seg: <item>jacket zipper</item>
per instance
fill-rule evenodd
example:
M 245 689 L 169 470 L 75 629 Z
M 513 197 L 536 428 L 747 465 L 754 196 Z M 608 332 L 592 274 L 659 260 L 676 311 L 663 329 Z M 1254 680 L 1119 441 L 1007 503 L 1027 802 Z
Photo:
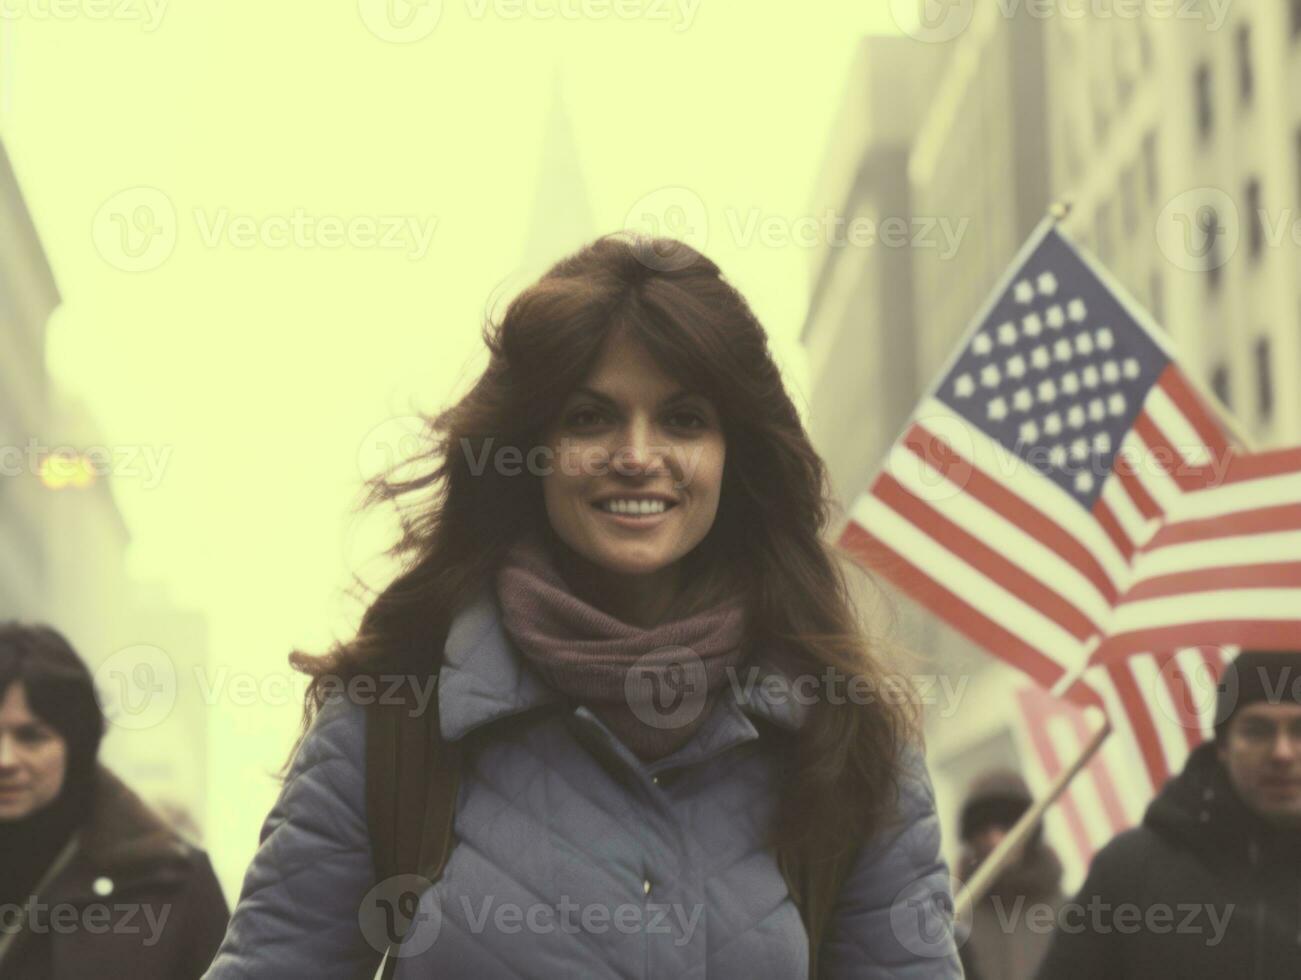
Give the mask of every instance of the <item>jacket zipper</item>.
M 76 853 L 81 843 L 82 836 L 81 832 L 74 832 L 40 878 L 32 887 L 28 896 L 23 899 L 21 914 L 16 928 L 0 938 L 0 960 L 3 960 L 18 948 L 26 938 L 23 934 L 24 924 L 28 919 L 31 904 L 46 893 L 47 888 L 55 882 Z
M 1263 971 L 1266 910 L 1266 902 L 1263 894 L 1256 902 L 1254 966 L 1252 974 L 1254 980 L 1265 980 Z M 1250 864 L 1253 871 L 1252 878 L 1254 883 L 1259 884 L 1259 875 L 1260 853 L 1258 842 L 1251 839 L 1248 851 Z

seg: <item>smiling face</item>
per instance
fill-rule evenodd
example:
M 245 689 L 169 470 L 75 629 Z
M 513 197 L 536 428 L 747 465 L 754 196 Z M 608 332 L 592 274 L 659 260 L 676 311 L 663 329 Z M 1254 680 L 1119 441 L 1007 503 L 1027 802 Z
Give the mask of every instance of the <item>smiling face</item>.
M 1236 792 L 1251 809 L 1273 823 L 1301 828 L 1301 706 L 1293 704 L 1254 703 L 1241 708 L 1233 717 L 1218 753 Z
M 713 405 L 703 395 L 686 393 L 662 371 L 640 343 L 620 333 L 610 338 L 585 382 L 568 396 L 557 421 L 543 436 L 556 462 L 541 480 L 547 516 L 558 537 L 576 553 L 607 572 L 623 575 L 646 575 L 670 568 L 705 537 L 717 514 L 723 477 L 725 442 L 720 419 Z
M 61 735 L 32 712 L 27 703 L 25 685 L 20 681 L 13 681 L 8 687 L 0 704 L 0 821 L 20 820 L 44 808 L 57 797 L 63 785 L 67 760 L 67 743 Z

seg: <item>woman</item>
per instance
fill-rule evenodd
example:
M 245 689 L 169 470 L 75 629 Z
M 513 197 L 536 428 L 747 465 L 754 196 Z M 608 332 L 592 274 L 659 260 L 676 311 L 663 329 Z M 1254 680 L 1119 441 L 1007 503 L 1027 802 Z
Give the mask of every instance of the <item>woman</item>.
M 0 934 L 0 977 L 27 980 L 72 980 L 109 977 L 138 980 L 198 978 L 208 966 L 226 928 L 229 912 L 206 853 L 186 843 L 96 759 L 105 724 L 88 670 L 63 636 L 48 627 L 9 622 L 0 625 L 0 894 L 4 930 Z
M 827 520 L 826 481 L 749 306 L 710 260 L 677 241 L 609 236 L 588 244 L 521 293 L 485 335 L 491 362 L 468 395 L 430 422 L 438 438 L 423 473 L 404 480 L 378 479 L 371 497 L 403 508 L 402 573 L 369 607 L 355 639 L 322 658 L 290 658 L 313 675 L 301 741 L 209 978 L 308 976 L 318 979 L 371 977 L 387 938 L 362 911 L 386 893 L 413 925 L 388 965 L 398 979 L 446 977 L 806 978 L 816 951 L 819 977 L 960 977 L 949 917 L 951 899 L 928 776 L 917 745 L 915 713 L 896 698 L 863 697 L 891 680 L 858 626 L 841 562 L 819 535 Z M 437 675 L 438 734 L 463 748 L 451 854 L 435 883 L 377 882 L 367 811 L 367 707 L 386 687 L 351 682 Z M 778 849 L 815 859 L 854 854 L 823 944 L 814 951 L 775 856 Z

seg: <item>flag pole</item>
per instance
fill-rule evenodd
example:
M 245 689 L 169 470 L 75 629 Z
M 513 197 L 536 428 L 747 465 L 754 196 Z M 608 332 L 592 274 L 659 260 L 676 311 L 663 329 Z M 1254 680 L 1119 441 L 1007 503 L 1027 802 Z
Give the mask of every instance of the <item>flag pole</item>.
M 955 916 L 960 922 L 969 914 L 1011 860 L 1016 848 L 1027 838 L 1048 807 L 1057 800 L 1073 780 L 1101 747 L 1112 729 L 1105 712 L 1100 712 L 1103 716 L 1103 722 L 1071 766 L 1059 774 L 1043 797 L 1037 800 L 1008 832 L 1004 839 L 982 863 L 977 871 L 963 887 L 955 902 Z M 1090 658 L 1101 642 L 1101 635 L 1094 635 L 1086 646 L 1078 666 L 1064 675 L 1051 688 L 1050 695 L 1055 699 L 1064 698 L 1090 665 Z
M 1102 638 L 1101 634 L 1096 634 L 1089 639 L 1084 648 L 1077 667 L 1073 670 L 1064 674 L 1050 689 L 1051 696 L 1056 699 L 1066 698 L 1071 689 L 1082 677 L 1085 671 L 1091 666 L 1091 659 L 1101 643 Z
M 1102 723 L 1070 767 L 1060 772 L 1045 794 L 1033 803 L 962 887 L 955 900 L 955 922 L 969 921 L 974 906 L 981 900 L 1033 831 L 1049 806 L 1056 801 L 1102 746 L 1111 731 L 1111 724 L 1104 714 Z

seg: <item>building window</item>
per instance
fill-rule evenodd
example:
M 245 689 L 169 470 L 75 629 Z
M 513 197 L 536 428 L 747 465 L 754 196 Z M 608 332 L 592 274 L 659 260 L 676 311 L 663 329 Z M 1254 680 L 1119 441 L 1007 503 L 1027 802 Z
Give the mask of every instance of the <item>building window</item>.
M 1127 238 L 1131 237 L 1137 229 L 1138 223 L 1137 208 L 1138 210 L 1135 168 L 1129 165 L 1123 169 L 1120 176 L 1121 192 L 1121 211 L 1123 232 Z
M 1252 98 L 1254 86 L 1254 78 L 1251 57 L 1251 30 L 1249 24 L 1244 23 L 1239 26 L 1236 36 L 1239 82 L 1239 95 L 1243 104 L 1249 104 Z
M 1132 94 L 1134 85 L 1134 79 L 1131 67 L 1130 47 L 1127 38 L 1118 30 L 1113 35 L 1112 53 L 1117 87 L 1117 104 L 1122 108 L 1127 105 Z
M 1106 140 L 1109 122 L 1100 91 L 1095 86 L 1091 102 L 1094 137 L 1096 143 L 1101 144 Z
M 1214 367 L 1211 374 L 1211 387 L 1220 402 L 1227 408 L 1231 408 L 1231 396 L 1229 381 L 1229 373 L 1227 365 L 1221 362 Z
M 1145 73 L 1151 69 L 1153 62 L 1153 53 L 1151 36 L 1147 27 L 1141 19 L 1135 19 L 1138 33 L 1141 67 Z
M 1257 340 L 1254 349 L 1256 371 L 1257 409 L 1261 422 L 1268 422 L 1272 417 L 1274 405 L 1271 364 L 1271 346 L 1269 337 L 1262 337 Z
M 1154 320 L 1162 327 L 1166 327 L 1164 305 L 1163 282 L 1159 271 L 1154 270 L 1151 274 L 1149 280 L 1150 312 Z
M 1213 127 L 1213 90 L 1211 69 L 1209 65 L 1204 62 L 1196 69 L 1194 85 L 1195 89 L 1195 100 L 1197 115 L 1197 125 L 1199 136 L 1204 140 L 1210 137 Z
M 1291 32 L 1293 40 L 1301 37 L 1301 0 L 1291 0 Z
M 1098 207 L 1095 216 L 1095 227 L 1096 253 L 1105 265 L 1110 265 L 1115 256 L 1112 223 L 1112 210 L 1109 202 L 1103 201 Z
M 1081 165 L 1077 136 L 1077 131 L 1073 121 L 1067 113 L 1061 116 L 1062 122 L 1062 138 L 1068 176 L 1071 182 L 1076 181 L 1080 175 Z
M 1259 260 L 1264 247 L 1265 235 L 1262 212 L 1260 183 L 1258 179 L 1252 177 L 1246 184 L 1245 194 L 1247 215 L 1248 241 L 1248 249 L 1249 257 L 1254 261 Z
M 1222 277 L 1222 267 L 1224 260 L 1221 243 L 1221 229 L 1218 213 L 1214 206 L 1209 204 L 1197 210 L 1195 221 L 1202 230 L 1201 254 L 1205 257 L 1208 287 L 1213 292 L 1218 291 Z
M 1301 126 L 1297 126 L 1294 136 L 1296 163 L 1297 186 L 1296 191 L 1298 201 L 1301 201 Z
M 1157 139 L 1155 130 L 1149 130 L 1142 139 L 1142 151 L 1144 178 L 1144 186 L 1147 203 L 1152 206 L 1156 201 L 1158 190 L 1157 159 Z M 1298 148 L 1301 153 L 1301 129 L 1298 129 Z

